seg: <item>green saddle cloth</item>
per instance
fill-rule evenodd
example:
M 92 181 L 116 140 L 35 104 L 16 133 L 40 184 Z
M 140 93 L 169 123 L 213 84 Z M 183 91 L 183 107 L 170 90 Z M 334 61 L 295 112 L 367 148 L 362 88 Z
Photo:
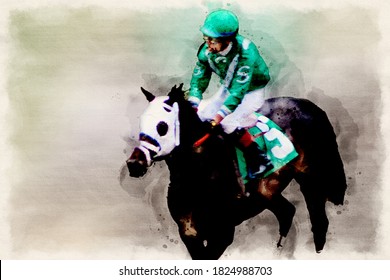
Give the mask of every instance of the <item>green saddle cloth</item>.
M 265 173 L 262 177 L 264 178 L 279 169 L 298 156 L 298 154 L 290 140 L 278 125 L 268 118 L 258 113 L 256 113 L 258 120 L 254 127 L 249 128 L 249 132 L 253 135 L 260 148 L 265 151 L 267 155 L 273 164 L 274 168 Z M 249 181 L 247 167 L 242 151 L 240 149 L 236 148 L 238 167 L 245 185 Z

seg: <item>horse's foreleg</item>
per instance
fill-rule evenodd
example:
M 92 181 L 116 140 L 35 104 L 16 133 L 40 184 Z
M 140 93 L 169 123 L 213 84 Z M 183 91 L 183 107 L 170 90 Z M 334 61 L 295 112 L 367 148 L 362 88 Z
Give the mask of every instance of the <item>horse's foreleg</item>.
M 203 239 L 199 236 L 198 231 L 194 223 L 192 213 L 182 216 L 177 222 L 178 227 L 180 236 L 188 251 L 192 259 L 197 260 L 202 260 L 207 258 L 206 251 Z
M 188 251 L 192 259 L 197 260 L 215 260 L 219 259 L 224 252 L 228 246 L 232 244 L 234 237 L 234 232 L 235 228 L 233 224 L 225 226 L 221 225 L 214 228 L 210 231 L 205 240 L 198 235 L 186 234 L 186 232 L 182 230 L 180 232 L 180 236 Z
M 233 241 L 234 237 L 235 227 L 232 225 L 228 225 L 224 227 L 219 227 L 209 236 L 208 237 L 206 247 L 206 259 L 212 260 L 216 260 L 220 258 L 225 251 L 227 247 L 231 245 Z
M 193 237 L 185 235 L 181 233 L 180 232 L 180 236 L 188 251 L 190 255 L 193 260 L 203 260 L 207 259 L 206 249 L 203 240 L 197 237 Z

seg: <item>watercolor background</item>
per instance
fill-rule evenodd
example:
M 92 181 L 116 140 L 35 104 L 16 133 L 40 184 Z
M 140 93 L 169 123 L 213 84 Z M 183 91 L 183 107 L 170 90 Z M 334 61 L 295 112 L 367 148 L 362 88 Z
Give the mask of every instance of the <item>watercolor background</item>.
M 267 90 L 268 97 L 285 95 L 309 98 L 326 111 L 334 126 L 346 171 L 348 187 L 344 206 L 326 205 L 330 223 L 327 245 L 322 255 L 315 254 L 307 211 L 298 186 L 294 183 L 284 194 L 297 208 L 294 224 L 282 250 L 275 250 L 278 229 L 276 219 L 267 211 L 237 227 L 235 240 L 221 259 L 389 259 L 388 233 L 385 165 L 388 161 L 386 155 L 386 95 L 384 43 L 385 38 L 382 5 L 351 4 L 322 6 L 298 5 L 259 5 L 249 1 L 190 1 L 186 4 L 170 1 L 157 4 L 147 0 L 144 5 L 110 6 L 100 3 L 73 6 L 69 4 L 51 5 L 37 1 L 35 5 L 11 5 L 2 21 L 3 28 L 2 41 L 5 51 L 2 56 L 1 133 L 1 190 L 0 259 L 189 259 L 188 255 L 167 210 L 165 197 L 168 183 L 166 165 L 158 162 L 144 179 L 130 179 L 123 164 L 137 143 L 139 117 L 147 105 L 139 89 L 140 85 L 159 95 L 166 94 L 173 85 L 183 82 L 188 87 L 198 47 L 202 40 L 199 29 L 208 11 L 221 7 L 232 9 L 240 18 L 241 34 L 253 40 L 258 46 L 271 71 L 272 81 Z

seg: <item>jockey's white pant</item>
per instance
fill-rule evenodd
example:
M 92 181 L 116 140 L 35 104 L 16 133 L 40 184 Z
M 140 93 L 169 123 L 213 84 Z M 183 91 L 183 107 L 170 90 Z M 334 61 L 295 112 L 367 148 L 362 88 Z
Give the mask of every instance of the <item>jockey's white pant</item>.
M 256 125 L 257 119 L 254 113 L 264 104 L 265 93 L 265 89 L 263 88 L 257 90 L 246 93 L 243 98 L 241 102 L 233 112 L 225 117 L 220 123 L 225 133 L 229 134 L 233 132 L 238 128 L 250 127 Z M 208 120 L 212 120 L 214 118 L 226 99 L 229 95 L 229 91 L 222 85 L 217 92 L 211 98 L 207 99 L 201 101 L 198 110 L 198 114 L 202 121 Z

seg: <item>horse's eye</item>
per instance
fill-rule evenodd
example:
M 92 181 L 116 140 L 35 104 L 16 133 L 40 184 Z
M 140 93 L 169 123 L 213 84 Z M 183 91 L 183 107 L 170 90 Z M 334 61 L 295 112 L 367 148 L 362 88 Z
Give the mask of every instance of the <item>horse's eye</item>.
M 165 122 L 162 121 L 157 124 L 157 131 L 160 136 L 163 136 L 167 134 L 168 128 L 168 124 Z

